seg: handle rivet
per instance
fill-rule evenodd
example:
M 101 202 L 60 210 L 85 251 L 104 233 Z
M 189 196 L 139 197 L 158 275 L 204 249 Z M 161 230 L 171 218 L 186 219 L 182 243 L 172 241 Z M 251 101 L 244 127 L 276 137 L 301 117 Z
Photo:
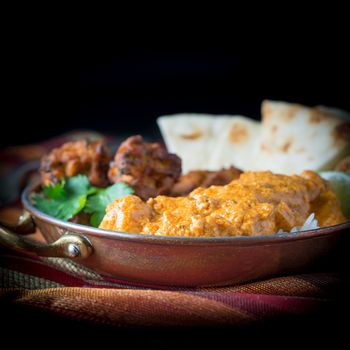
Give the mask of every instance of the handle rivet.
M 76 244 L 72 244 L 72 243 L 68 245 L 67 249 L 69 257 L 73 257 L 71 258 L 78 257 L 80 255 L 80 251 L 79 247 Z

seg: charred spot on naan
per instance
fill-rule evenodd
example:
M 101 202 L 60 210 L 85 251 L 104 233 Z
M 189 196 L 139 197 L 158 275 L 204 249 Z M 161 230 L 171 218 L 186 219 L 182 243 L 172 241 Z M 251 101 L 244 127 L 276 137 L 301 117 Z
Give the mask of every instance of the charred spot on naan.
M 249 133 L 247 129 L 244 125 L 241 125 L 236 123 L 231 127 L 229 135 L 229 139 L 231 143 L 241 143 L 247 140 Z
M 187 134 L 182 134 L 181 133 L 180 138 L 187 140 L 194 140 L 200 138 L 202 136 L 202 132 L 200 131 L 194 131 L 194 132 Z
M 328 119 L 330 115 L 327 113 L 321 112 L 320 110 L 316 109 L 310 109 L 310 113 L 309 120 L 310 124 L 317 124 L 321 122 L 326 120 L 327 118 L 328 116 Z
M 291 120 L 297 112 L 303 108 L 303 106 L 299 104 L 294 103 L 290 103 L 289 105 L 288 103 L 288 108 L 282 108 L 280 112 L 280 117 L 283 121 L 287 122 Z M 269 119 L 269 117 L 273 115 L 274 111 L 275 113 L 274 107 L 270 100 L 263 100 L 261 108 L 262 114 L 265 119 Z
M 277 132 L 278 130 L 278 126 L 276 125 L 272 125 L 271 128 L 271 133 L 273 134 Z
M 296 113 L 298 113 L 302 108 L 302 106 L 297 104 L 291 104 L 289 108 L 285 109 L 281 114 L 281 118 L 287 122 L 293 119 Z
M 292 146 L 293 142 L 293 138 L 288 138 L 285 143 L 281 146 L 281 151 L 287 153 L 291 146 Z
M 338 140 L 345 141 L 349 141 L 350 139 L 350 123 L 346 122 L 345 122 L 338 125 L 334 128 L 332 136 L 333 136 L 336 142 L 340 141 Z

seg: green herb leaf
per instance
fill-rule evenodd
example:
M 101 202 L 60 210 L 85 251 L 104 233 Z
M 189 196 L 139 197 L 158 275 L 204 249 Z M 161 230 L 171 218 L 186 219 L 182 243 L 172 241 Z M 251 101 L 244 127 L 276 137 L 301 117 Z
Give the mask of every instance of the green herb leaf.
M 79 175 L 67 178 L 56 185 L 44 186 L 41 193 L 36 193 L 31 197 L 36 207 L 47 214 L 62 220 L 68 220 L 83 210 L 91 215 L 90 221 L 93 226 L 98 227 L 104 216 L 107 205 L 116 199 L 133 193 L 133 189 L 126 184 L 121 182 L 113 185 L 104 189 L 101 189 L 90 185 L 88 178 L 84 175 Z
M 99 211 L 94 213 L 93 213 L 90 218 L 90 224 L 95 227 L 98 227 L 102 221 L 105 214 L 105 212 Z
M 87 177 L 88 176 L 82 175 L 78 175 L 73 177 L 67 178 L 64 186 L 64 190 L 65 190 L 68 196 L 71 195 L 80 195 L 85 194 L 85 195 L 90 191 L 92 186 L 91 186 Z
M 91 186 L 87 177 L 83 175 L 78 175 L 73 177 L 68 178 L 60 183 L 53 186 L 45 186 L 43 189 L 43 193 L 39 194 L 34 194 L 32 198 L 37 208 L 49 215 L 50 215 L 63 220 L 68 220 L 78 213 L 84 208 L 87 201 L 87 197 L 89 193 L 96 193 L 97 189 Z
M 45 195 L 49 198 L 54 199 L 65 197 L 66 195 L 64 188 L 65 181 L 64 180 L 54 185 L 44 186 L 43 191 Z
M 123 197 L 130 194 L 134 193 L 133 189 L 125 183 L 119 182 L 113 185 L 108 187 L 104 189 L 98 189 L 96 193 L 88 197 L 86 205 L 84 211 L 88 213 L 92 214 L 90 221 L 91 225 L 98 227 L 104 217 L 107 205 L 114 201 L 115 199 Z

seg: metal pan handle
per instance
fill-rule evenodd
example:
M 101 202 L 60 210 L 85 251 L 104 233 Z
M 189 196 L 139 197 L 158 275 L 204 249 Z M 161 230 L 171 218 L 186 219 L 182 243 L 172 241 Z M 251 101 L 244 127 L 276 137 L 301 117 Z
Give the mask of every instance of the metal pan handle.
M 36 227 L 31 215 L 27 210 L 23 210 L 21 215 L 16 223 L 11 223 L 1 224 L 0 222 L 0 225 L 4 226 L 8 229 L 15 232 L 20 234 L 23 235 L 34 233 L 36 229 Z
M 67 233 L 55 241 L 49 244 L 46 244 L 34 241 L 20 235 L 14 232 L 23 232 L 28 233 L 31 217 L 29 213 L 22 215 L 17 225 L 10 228 L 6 228 L 0 224 L 0 244 L 12 250 L 22 253 L 32 255 L 50 257 L 57 257 L 75 259 L 85 259 L 93 253 L 93 248 L 91 242 L 84 236 L 76 234 Z M 32 221 L 33 228 L 35 227 Z M 24 229 L 25 225 L 28 228 Z

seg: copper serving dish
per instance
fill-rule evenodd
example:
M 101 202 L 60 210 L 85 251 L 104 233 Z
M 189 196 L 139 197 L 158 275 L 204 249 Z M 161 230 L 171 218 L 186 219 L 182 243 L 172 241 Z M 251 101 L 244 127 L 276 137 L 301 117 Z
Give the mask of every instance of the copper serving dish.
M 36 188 L 33 184 L 22 193 L 22 202 L 24 207 L 41 231 L 48 244 L 38 243 L 16 234 L 8 229 L 0 228 L 0 243 L 18 251 L 39 256 L 52 256 L 74 259 L 81 264 L 102 274 L 111 276 L 125 281 L 142 283 L 150 285 L 189 286 L 232 285 L 282 274 L 300 271 L 330 254 L 335 248 L 342 234 L 350 229 L 350 221 L 334 226 L 292 234 L 245 237 L 195 238 L 158 236 L 109 231 L 55 219 L 37 210 L 30 202 L 29 195 Z

